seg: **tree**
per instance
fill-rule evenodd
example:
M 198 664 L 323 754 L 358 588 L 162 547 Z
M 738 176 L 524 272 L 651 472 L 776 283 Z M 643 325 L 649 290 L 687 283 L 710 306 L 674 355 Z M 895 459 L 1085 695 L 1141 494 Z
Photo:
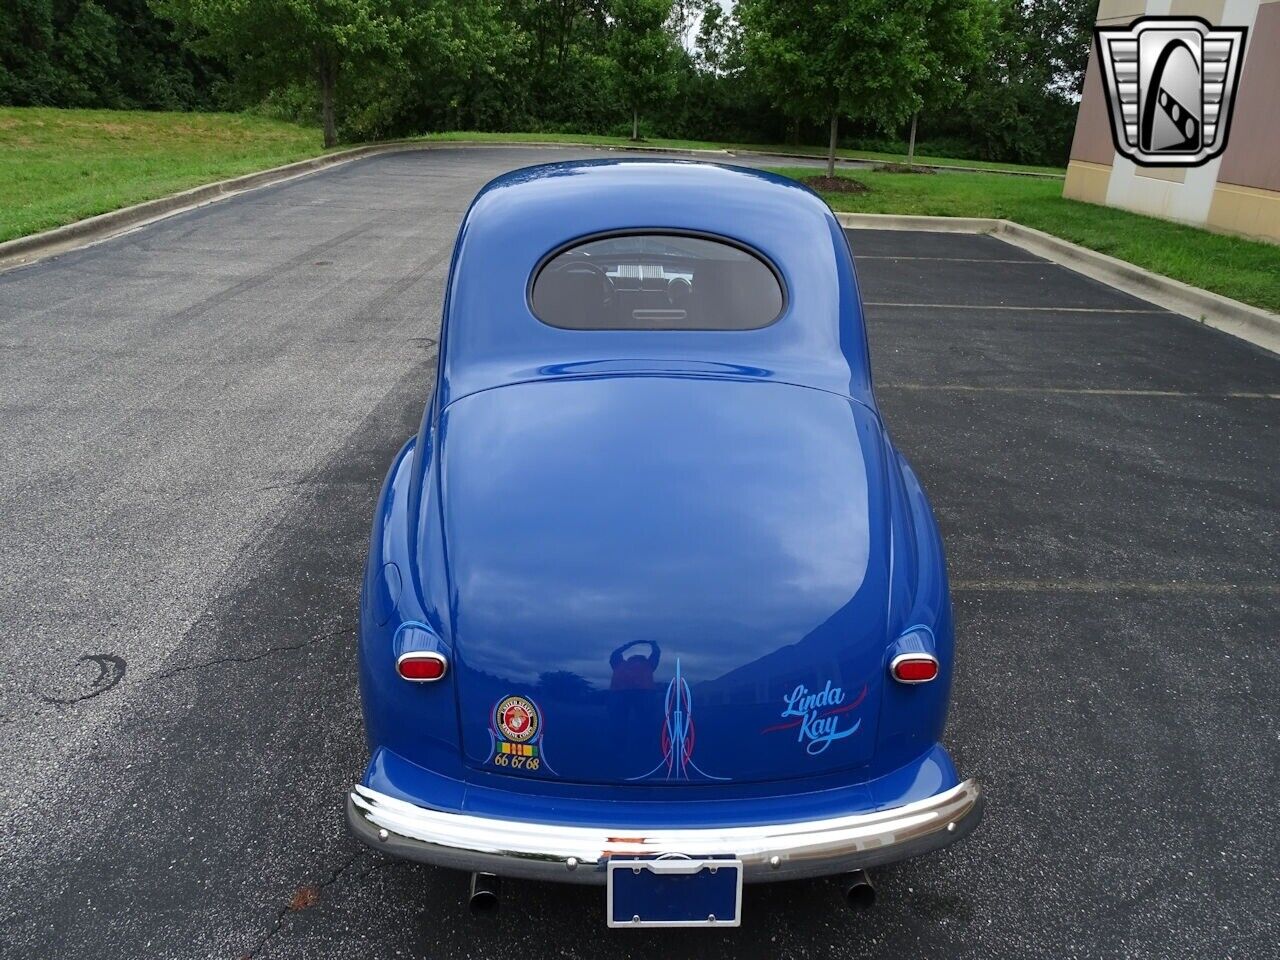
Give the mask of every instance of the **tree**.
M 704 6 L 697 30 L 695 41 L 696 62 L 699 68 L 720 76 L 741 67 L 741 39 L 739 25 L 732 13 L 722 8 L 716 0 L 710 0 Z
M 242 78 L 260 84 L 264 90 L 310 76 L 315 80 L 320 97 L 325 147 L 337 144 L 335 109 L 336 90 L 341 73 L 353 66 L 395 56 L 403 40 L 404 24 L 392 0 L 152 0 L 154 7 L 190 30 L 196 48 L 219 54 L 235 65 Z
M 404 40 L 394 58 L 374 69 L 349 76 L 339 89 L 344 101 L 344 120 L 340 132 L 361 139 L 373 139 L 434 129 L 489 129 L 521 111 L 518 84 L 511 76 L 524 60 L 526 35 L 504 19 L 498 0 L 472 0 L 464 5 L 447 0 L 413 0 L 404 12 Z
M 630 108 L 632 115 L 632 140 L 639 140 L 638 117 L 641 110 L 674 91 L 675 83 L 674 65 L 675 51 L 667 23 L 672 11 L 672 0 L 612 0 L 609 6 L 611 25 L 607 49 L 614 67 L 615 81 L 624 103 Z
M 220 79 L 210 63 L 202 61 L 181 46 L 172 24 L 152 13 L 145 0 L 6 0 L 0 6 L 0 104 L 78 107 L 186 109 L 215 106 L 212 90 Z
M 885 129 L 896 128 L 921 106 L 921 90 L 943 73 L 948 49 L 938 44 L 933 19 L 948 16 L 949 9 L 979 0 L 741 0 L 737 7 L 747 62 L 773 97 L 776 107 L 792 115 L 829 123 L 827 174 L 833 177 L 840 116 Z
M 51 0 L 13 0 L 0 8 L 0 104 L 31 105 L 59 105 L 58 90 L 64 75 L 54 59 L 55 36 L 54 17 Z
M 119 68 L 115 76 L 121 106 L 169 110 L 218 108 L 226 105 L 220 102 L 218 91 L 223 85 L 224 72 L 215 61 L 198 57 L 181 43 L 174 24 L 155 13 L 146 0 L 99 0 L 114 19 Z
M 512 66 L 518 73 L 519 82 L 510 84 L 506 90 L 505 122 L 518 124 L 523 116 L 531 117 L 533 126 L 568 122 L 580 129 L 593 128 L 595 118 L 605 116 L 598 92 L 610 82 L 610 65 L 604 57 L 605 39 L 607 35 L 607 0 L 503 0 L 513 44 L 523 52 Z
M 985 45 L 985 55 L 975 72 L 963 101 L 960 115 L 952 121 L 975 145 L 979 157 L 1031 163 L 1065 164 L 1074 129 L 1078 102 L 1091 43 L 1096 3 L 1086 0 L 996 0 L 995 21 Z
M 926 22 L 926 42 L 923 53 L 923 70 L 912 90 L 919 100 L 911 117 L 910 141 L 908 151 L 908 163 L 913 164 L 918 114 L 926 104 L 933 109 L 943 109 L 954 103 L 963 93 L 971 71 L 979 65 L 989 50 L 989 37 L 995 25 L 997 10 L 994 0 L 941 0 L 934 3 Z

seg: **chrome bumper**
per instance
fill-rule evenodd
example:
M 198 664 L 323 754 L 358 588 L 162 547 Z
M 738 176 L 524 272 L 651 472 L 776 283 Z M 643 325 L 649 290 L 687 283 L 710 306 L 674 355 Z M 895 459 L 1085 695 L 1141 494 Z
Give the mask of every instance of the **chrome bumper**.
M 984 801 L 979 783 L 970 779 L 949 790 L 918 802 L 876 812 L 773 825 L 714 828 L 609 829 L 504 820 L 438 811 L 400 800 L 359 785 L 347 796 L 347 821 L 354 835 L 372 847 L 402 857 L 456 869 L 529 879 L 594 884 L 605 884 L 607 862 L 611 857 L 676 853 L 694 856 L 733 854 L 742 860 L 748 883 L 831 875 L 893 862 L 944 847 L 969 834 L 981 819 Z

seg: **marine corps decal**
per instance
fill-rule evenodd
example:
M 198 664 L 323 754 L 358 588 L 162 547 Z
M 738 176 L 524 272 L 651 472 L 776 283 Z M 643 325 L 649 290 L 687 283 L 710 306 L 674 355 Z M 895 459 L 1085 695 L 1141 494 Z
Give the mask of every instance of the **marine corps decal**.
M 530 698 L 512 695 L 502 698 L 493 709 L 490 718 L 491 751 L 488 759 L 496 766 L 512 770 L 537 771 L 544 768 L 551 773 L 556 773 L 546 762 L 542 747 L 543 723 L 540 710 Z
M 499 702 L 494 711 L 494 720 L 501 737 L 511 742 L 521 744 L 535 738 L 541 725 L 540 718 L 536 707 L 528 699 L 518 696 L 508 696 Z

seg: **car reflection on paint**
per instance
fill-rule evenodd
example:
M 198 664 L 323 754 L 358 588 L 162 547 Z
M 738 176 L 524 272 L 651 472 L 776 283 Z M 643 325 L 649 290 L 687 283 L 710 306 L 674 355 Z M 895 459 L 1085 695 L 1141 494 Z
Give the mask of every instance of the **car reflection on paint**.
M 940 741 L 950 694 L 953 630 L 941 540 L 921 484 L 888 438 L 874 401 L 860 301 L 848 245 L 827 206 L 798 183 L 752 171 L 690 162 L 596 161 L 531 167 L 496 179 L 477 196 L 462 225 L 448 282 L 438 376 L 419 431 L 394 460 L 376 510 L 361 604 L 360 678 L 371 762 L 348 798 L 348 823 L 359 838 L 387 853 L 472 872 L 473 907 L 496 907 L 500 877 L 603 884 L 610 926 L 738 925 L 742 883 L 850 873 L 859 898 L 868 892 L 863 869 L 941 848 L 970 833 L 982 815 L 980 786 L 959 776 Z

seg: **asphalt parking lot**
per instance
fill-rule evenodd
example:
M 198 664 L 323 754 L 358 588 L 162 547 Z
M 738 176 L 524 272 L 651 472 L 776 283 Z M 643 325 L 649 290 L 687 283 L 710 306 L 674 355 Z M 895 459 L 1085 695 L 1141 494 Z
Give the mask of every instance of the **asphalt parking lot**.
M 467 915 L 465 876 L 383 858 L 345 836 L 341 798 L 365 762 L 353 650 L 358 583 L 373 502 L 391 456 L 417 425 L 432 382 L 443 279 L 457 224 L 474 191 L 501 170 L 585 152 L 495 148 L 382 156 L 234 198 L 0 277 L 0 516 L 0 721 L 0 956 L 9 957 L 791 957 L 1255 958 L 1280 956 L 1277 873 L 1280 651 L 1280 359 L 984 236 L 852 231 L 867 310 L 877 394 L 890 429 L 930 492 L 948 547 L 959 651 L 948 743 L 961 769 L 989 786 L 988 818 L 971 840 L 939 855 L 878 871 L 880 903 L 868 914 L 847 912 L 831 882 L 748 887 L 740 931 L 675 934 L 606 932 L 601 890 L 508 884 L 500 921 L 487 925 Z

